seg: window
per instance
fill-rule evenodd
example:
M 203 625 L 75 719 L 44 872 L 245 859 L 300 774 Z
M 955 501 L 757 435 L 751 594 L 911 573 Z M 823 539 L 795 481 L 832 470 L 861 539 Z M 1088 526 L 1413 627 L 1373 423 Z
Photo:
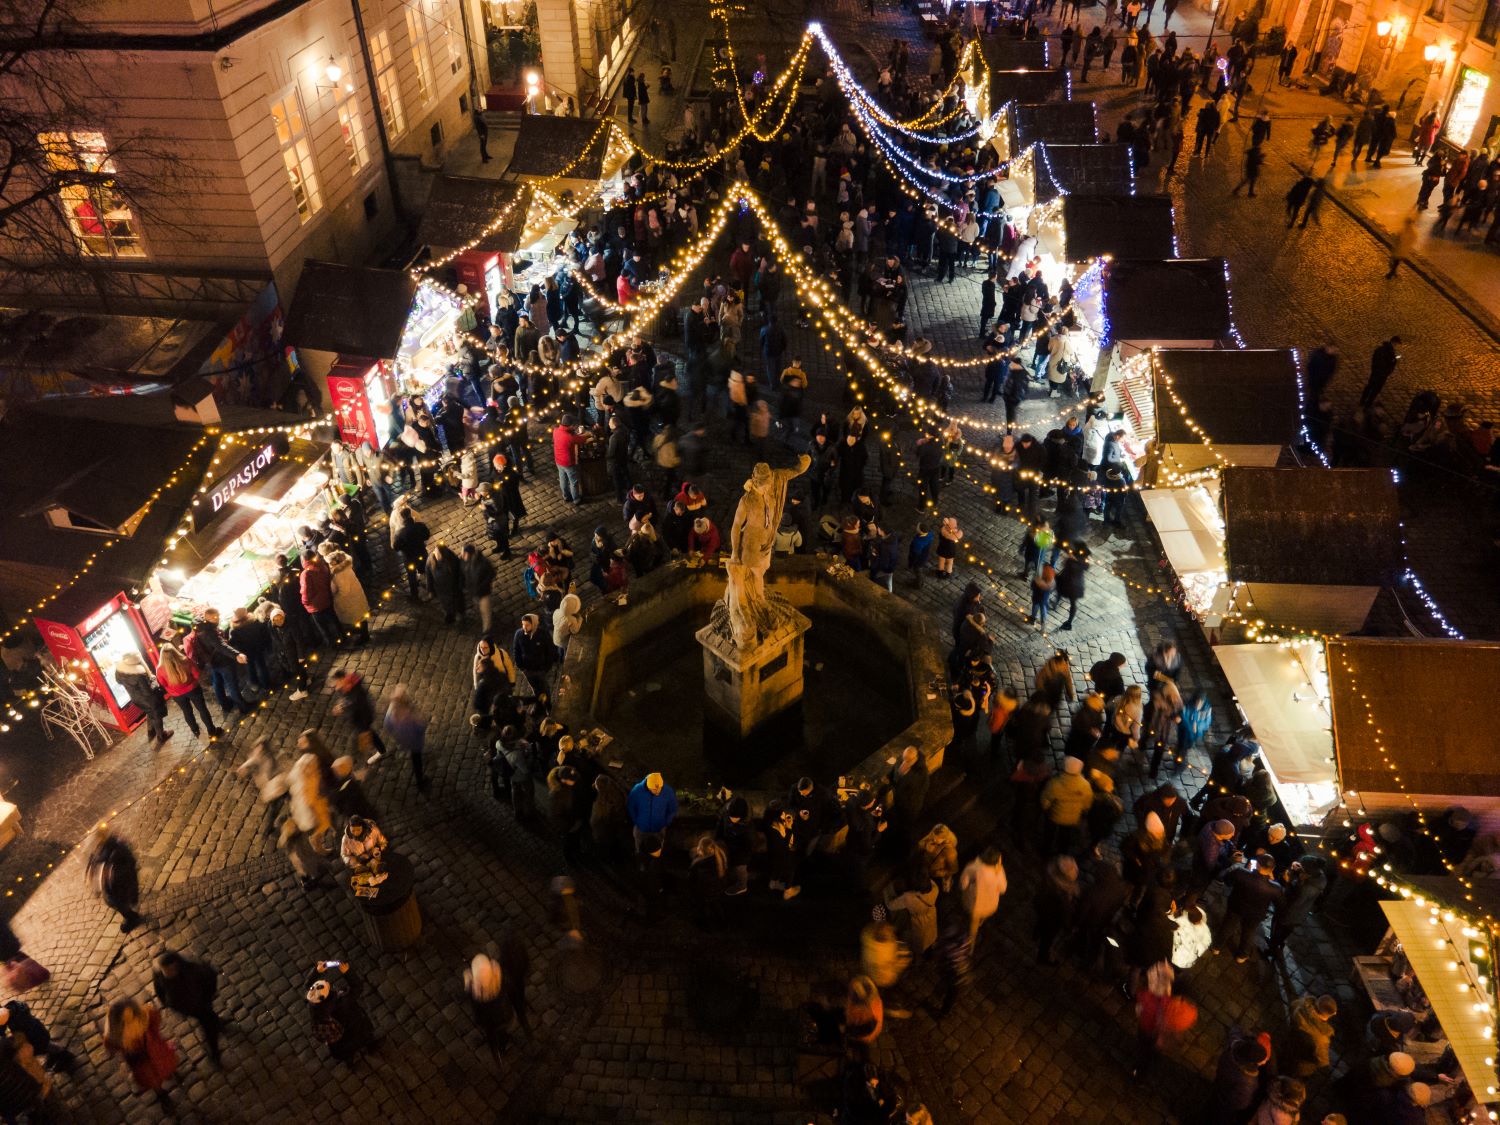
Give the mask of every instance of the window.
M 1497 34 L 1500 30 L 1500 0 L 1488 0 L 1476 36 L 1480 41 L 1490 44 L 1496 43 Z
M 387 130 L 392 137 L 398 136 L 405 131 L 405 119 L 390 48 L 388 31 L 382 30 L 370 36 L 370 49 L 376 78 L 377 94 L 381 113 Z
M 138 221 L 111 177 L 117 172 L 104 133 L 74 130 L 38 134 L 38 140 L 48 166 L 61 183 L 58 198 L 72 233 L 83 253 L 103 257 L 145 257 Z
M 455 26 L 455 13 L 454 6 L 446 0 L 442 0 L 441 7 L 443 11 L 442 23 L 444 37 L 446 44 L 450 72 L 455 75 L 461 73 L 464 68 L 463 46 L 461 36 Z
M 362 112 L 349 68 L 343 66 L 345 80 L 336 87 L 337 108 L 341 134 L 347 150 L 352 171 L 358 173 L 368 164 L 369 159 L 363 124 Z
M 278 141 L 300 219 L 305 223 L 322 208 L 322 201 L 313 164 L 298 92 L 293 87 L 271 103 L 271 113 L 275 127 Z
M 425 23 L 425 16 L 417 6 L 407 7 L 406 20 L 415 70 L 418 100 L 420 104 L 425 104 L 429 98 L 432 88 L 432 72 Z

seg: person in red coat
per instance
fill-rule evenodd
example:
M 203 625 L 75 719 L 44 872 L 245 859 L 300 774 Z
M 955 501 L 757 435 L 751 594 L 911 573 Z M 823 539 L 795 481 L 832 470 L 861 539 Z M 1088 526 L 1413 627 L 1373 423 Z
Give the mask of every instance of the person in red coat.
M 688 546 L 689 555 L 705 558 L 711 558 L 719 553 L 721 546 L 721 534 L 712 520 L 706 517 L 699 517 L 694 522 L 692 530 L 689 535 Z
M 161 1012 L 155 1007 L 127 999 L 112 1003 L 107 1016 L 104 1033 L 104 1042 L 108 1053 L 122 1056 L 139 1090 L 153 1092 L 165 1111 L 172 1112 L 172 1102 L 164 1087 L 177 1069 L 176 1047 L 161 1034 Z
M 554 460 L 558 470 L 560 490 L 564 501 L 581 507 L 583 499 L 578 476 L 578 449 L 590 440 L 587 431 L 578 425 L 577 418 L 571 414 L 564 414 L 559 424 L 552 432 Z
M 336 644 L 341 635 L 342 630 L 333 608 L 332 577 L 330 569 L 322 557 L 315 552 L 309 552 L 304 559 L 300 582 L 301 600 L 323 640 L 330 645 Z

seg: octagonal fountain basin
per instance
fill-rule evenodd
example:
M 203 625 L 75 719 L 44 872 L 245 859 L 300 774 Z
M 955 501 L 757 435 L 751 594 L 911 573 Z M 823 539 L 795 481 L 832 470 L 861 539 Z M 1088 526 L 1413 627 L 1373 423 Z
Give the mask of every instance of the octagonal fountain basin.
M 951 737 L 943 657 L 933 627 L 920 613 L 861 574 L 843 578 L 830 574 L 828 556 L 777 557 L 767 577 L 768 590 L 785 598 L 813 623 L 805 636 L 803 700 L 741 739 L 714 720 L 705 691 L 703 651 L 695 636 L 726 589 L 723 568 L 674 563 L 632 583 L 623 602 L 617 595 L 595 604 L 586 615 L 582 631 L 572 640 L 556 697 L 557 717 L 571 729 L 602 728 L 614 739 L 604 756 L 627 781 L 660 770 L 680 793 L 707 797 L 723 785 L 763 801 L 767 794 L 782 793 L 804 774 L 824 783 L 877 781 L 905 745 L 917 745 L 935 770 Z

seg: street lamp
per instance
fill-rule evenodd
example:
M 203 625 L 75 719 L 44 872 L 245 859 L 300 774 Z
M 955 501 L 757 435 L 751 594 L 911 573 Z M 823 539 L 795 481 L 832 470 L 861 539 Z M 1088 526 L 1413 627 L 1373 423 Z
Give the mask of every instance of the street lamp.
M 1393 29 L 1392 21 L 1386 19 L 1378 22 L 1376 26 L 1377 36 L 1382 40 L 1388 39 Z
M 325 76 L 330 84 L 337 84 L 342 76 L 342 68 L 338 64 L 334 57 L 330 56 L 324 71 Z

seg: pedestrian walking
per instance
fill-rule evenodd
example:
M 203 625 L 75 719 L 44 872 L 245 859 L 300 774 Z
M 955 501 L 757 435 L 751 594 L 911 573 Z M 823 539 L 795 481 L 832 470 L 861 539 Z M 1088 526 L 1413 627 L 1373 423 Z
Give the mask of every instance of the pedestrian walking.
M 1255 194 L 1255 187 L 1261 174 L 1265 158 L 1265 153 L 1263 148 L 1259 143 L 1255 143 L 1245 152 L 1242 178 L 1231 191 L 1231 195 L 1237 196 L 1242 188 L 1248 187 L 1248 195 L 1253 198 Z
M 476 544 L 471 543 L 464 546 L 462 552 L 462 565 L 466 595 L 474 602 L 479 611 L 482 635 L 490 635 L 492 627 L 492 591 L 496 572 L 494 566 Z M 504 526 L 503 516 L 500 523 Z
M 153 963 L 153 986 L 157 999 L 163 1007 L 196 1021 L 203 1035 L 209 1058 L 215 1067 L 222 1066 L 219 1038 L 224 1024 L 213 1008 L 218 986 L 218 971 L 208 963 L 193 961 L 172 950 L 166 950 L 157 956 Z
M 425 738 L 428 720 L 417 708 L 411 699 L 406 685 L 398 684 L 390 690 L 387 709 L 384 716 L 383 727 L 391 736 L 397 748 L 407 754 L 419 793 L 427 794 L 430 786 L 424 768 Z
M 649 84 L 646 76 L 643 71 L 636 77 L 636 99 L 640 108 L 642 126 L 649 125 L 649 109 L 650 99 Z
M 1286 193 L 1285 199 L 1287 218 L 1287 228 L 1291 229 L 1317 182 L 1310 174 L 1303 174 Z
M 127 999 L 111 1003 L 105 1022 L 103 1040 L 107 1052 L 123 1059 L 138 1089 L 151 1092 L 166 1113 L 173 1113 L 173 1104 L 164 1087 L 177 1070 L 177 1053 L 175 1045 L 162 1036 L 160 1009 Z
M 959 888 L 969 923 L 969 937 L 971 942 L 976 940 L 981 926 L 998 911 L 999 904 L 1007 889 L 1007 880 L 1000 848 L 991 846 L 970 862 L 959 875 Z
M 1078 877 L 1078 863 L 1072 856 L 1058 855 L 1049 860 L 1034 900 L 1034 934 L 1037 940 L 1037 960 L 1044 965 L 1057 964 L 1056 949 L 1061 939 L 1070 931 L 1078 908 L 1081 889 Z
M 527 986 L 530 969 L 530 955 L 524 942 L 511 930 L 507 929 L 501 936 L 498 959 L 502 975 L 501 985 L 503 993 L 509 1001 L 518 1023 L 529 1035 L 532 1030 L 528 1015 Z
M 469 1002 L 471 1015 L 484 1040 L 496 1064 L 509 1045 L 509 1030 L 514 1014 L 503 985 L 503 970 L 499 962 L 485 954 L 475 954 L 463 975 L 464 990 Z
M 356 749 L 366 755 L 366 764 L 374 764 L 384 754 L 385 746 L 375 728 L 375 707 L 361 674 L 352 670 L 338 669 L 331 676 L 338 697 L 332 708 L 333 713 L 345 718 L 355 733 Z
M 1369 409 L 1376 402 L 1389 378 L 1396 368 L 1401 358 L 1398 348 L 1402 341 L 1400 335 L 1393 335 L 1375 348 L 1372 354 L 1370 368 L 1370 375 L 1359 399 L 1360 408 Z
M 1407 214 L 1391 245 L 1388 271 L 1384 277 L 1391 280 L 1396 277 L 1400 265 L 1408 260 L 1417 240 L 1416 219 L 1415 214 Z
M 102 825 L 94 830 L 88 847 L 85 875 L 87 881 L 108 906 L 121 916 L 121 933 L 128 934 L 145 919 L 137 910 L 139 899 L 138 870 L 136 858 L 129 844 Z
M 488 151 L 489 128 L 481 110 L 476 106 L 472 113 L 473 128 L 477 139 L 481 163 L 488 163 L 491 158 Z
M 1332 995 L 1303 996 L 1294 1001 L 1288 1013 L 1289 1033 L 1281 1051 L 1281 1061 L 1291 1075 L 1305 1079 L 1326 1070 L 1330 1064 L 1329 1049 L 1335 1030 L 1332 1022 L 1338 1011 L 1337 1001 Z
M 625 100 L 627 109 L 627 124 L 634 125 L 634 115 L 636 99 L 636 78 L 633 66 L 629 66 L 627 70 L 621 86 L 621 92 Z

